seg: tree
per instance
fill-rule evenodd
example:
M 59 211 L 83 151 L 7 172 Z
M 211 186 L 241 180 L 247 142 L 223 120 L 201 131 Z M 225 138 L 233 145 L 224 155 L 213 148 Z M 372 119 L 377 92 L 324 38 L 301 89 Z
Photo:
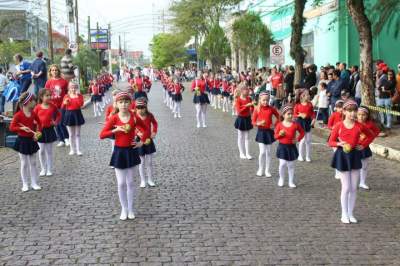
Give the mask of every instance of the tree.
M 0 65 L 3 65 L 7 70 L 10 63 L 13 62 L 13 56 L 18 53 L 25 57 L 26 56 L 30 55 L 30 45 L 29 41 L 14 41 L 12 42 L 7 40 L 2 42 L 0 40 Z
M 269 46 L 273 41 L 272 34 L 266 25 L 264 25 L 259 14 L 252 12 L 246 12 L 235 19 L 232 25 L 232 40 L 234 48 L 242 51 L 244 55 L 246 63 L 248 56 L 253 65 L 256 63 L 259 56 L 267 57 L 269 53 Z
M 184 36 L 177 34 L 161 33 L 154 36 L 152 40 L 151 53 L 152 51 L 152 63 L 158 68 L 162 68 L 179 63 L 185 62 L 187 60 L 186 51 L 184 44 L 186 43 L 186 39 Z
M 291 25 L 292 28 L 290 46 L 290 55 L 295 61 L 295 71 L 294 84 L 301 84 L 301 79 L 305 57 L 305 52 L 302 46 L 302 31 L 305 24 L 306 20 L 303 16 L 304 11 L 307 0 L 295 0 L 294 14 L 293 15 Z
M 383 27 L 387 24 L 387 31 L 393 31 L 394 36 L 397 38 L 400 32 L 400 1 L 396 0 L 378 0 L 372 8 L 372 17 L 375 22 L 373 27 L 373 31 L 374 35 L 378 35 L 382 31 Z
M 373 78 L 373 70 L 372 47 L 372 34 L 371 23 L 366 14 L 365 10 L 364 1 L 354 0 L 347 0 L 347 7 L 359 34 L 360 46 L 360 53 L 361 73 L 360 77 L 362 86 L 362 94 L 363 104 L 370 105 L 375 105 L 374 87 Z
M 200 49 L 200 57 L 204 59 L 208 59 L 211 61 L 213 70 L 217 70 L 221 65 L 224 65 L 226 58 L 230 56 L 231 51 L 230 50 L 230 45 L 228 40 L 222 28 L 217 24 L 209 32 L 206 36 L 204 41 Z
M 78 66 L 79 72 L 80 70 L 80 75 L 81 81 L 84 87 L 88 87 L 88 73 L 93 70 L 96 74 L 100 71 L 99 58 L 98 54 L 93 50 L 89 47 L 85 45 L 81 45 L 77 54 L 73 59 L 73 61 L 74 65 Z

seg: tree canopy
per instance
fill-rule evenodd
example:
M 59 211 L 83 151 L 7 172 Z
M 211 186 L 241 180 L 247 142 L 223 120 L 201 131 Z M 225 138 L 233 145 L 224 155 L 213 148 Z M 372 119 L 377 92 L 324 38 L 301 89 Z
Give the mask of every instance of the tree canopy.
M 244 54 L 249 56 L 252 62 L 256 62 L 257 58 L 260 56 L 267 57 L 269 54 L 269 46 L 273 41 L 272 34 L 266 25 L 263 23 L 259 14 L 252 12 L 246 12 L 235 19 L 232 25 L 232 29 L 233 33 L 232 39 L 234 47 L 243 51 Z
M 174 34 L 166 33 L 161 33 L 154 36 L 152 40 L 151 53 L 152 51 L 152 62 L 157 68 L 161 68 L 165 67 L 179 63 L 185 62 L 187 59 L 185 46 L 186 40 L 183 36 Z

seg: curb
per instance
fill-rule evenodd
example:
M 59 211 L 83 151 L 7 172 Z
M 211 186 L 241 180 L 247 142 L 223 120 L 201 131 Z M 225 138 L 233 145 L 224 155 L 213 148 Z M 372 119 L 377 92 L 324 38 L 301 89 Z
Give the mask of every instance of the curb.
M 400 150 L 398 150 L 375 143 L 371 143 L 370 146 L 371 151 L 376 154 L 387 159 L 398 161 L 400 162 Z M 329 130 L 320 128 L 313 128 L 313 133 L 320 137 L 327 139 L 329 135 Z

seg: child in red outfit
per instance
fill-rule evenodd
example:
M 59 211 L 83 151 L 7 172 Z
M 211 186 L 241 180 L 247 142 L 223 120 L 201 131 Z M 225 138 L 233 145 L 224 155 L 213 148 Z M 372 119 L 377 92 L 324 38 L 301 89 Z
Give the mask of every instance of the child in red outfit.
M 369 130 L 372 135 L 374 140 L 379 134 L 380 130 L 376 125 L 374 121 L 370 119 L 370 115 L 369 111 L 366 107 L 360 106 L 357 113 L 357 118 L 358 122 L 362 124 Z M 360 180 L 359 187 L 363 189 L 369 190 L 369 186 L 367 186 L 366 182 L 368 162 L 370 157 L 372 157 L 372 153 L 370 148 L 369 145 L 367 147 L 361 150 L 361 159 L 362 167 L 360 171 Z M 363 135 L 360 138 L 361 143 L 366 137 Z
M 251 160 L 252 158 L 249 151 L 249 132 L 253 127 L 251 120 L 251 115 L 254 108 L 254 105 L 249 95 L 249 89 L 245 83 L 240 83 L 239 87 L 241 94 L 235 101 L 235 108 L 238 115 L 235 121 L 234 127 L 238 130 L 238 146 L 241 159 L 246 159 Z
M 118 191 L 121 207 L 121 211 L 120 220 L 135 219 L 134 210 L 134 180 L 133 180 L 137 167 L 140 163 L 140 160 L 137 148 L 141 146 L 141 142 L 135 142 L 136 134 L 136 128 L 135 115 L 129 108 L 132 99 L 129 93 L 125 92 L 119 92 L 116 96 L 116 104 L 119 111 L 108 119 L 104 127 L 100 133 L 100 138 L 103 139 L 115 136 L 115 144 L 111 159 L 110 166 L 114 166 L 118 185 Z
M 10 126 L 10 131 L 14 132 L 18 134 L 14 147 L 14 150 L 19 153 L 21 164 L 21 177 L 23 185 L 21 190 L 25 192 L 29 190 L 28 181 L 28 176 L 31 176 L 31 187 L 35 190 L 41 190 L 41 188 L 38 184 L 38 177 L 36 167 L 36 158 L 35 154 L 39 149 L 37 141 L 41 136 L 40 132 L 41 126 L 39 119 L 34 112 L 32 112 L 36 104 L 34 95 L 29 92 L 23 92 L 19 98 L 17 111 L 12 120 Z
M 295 104 L 294 111 L 294 116 L 305 132 L 305 137 L 300 141 L 299 146 L 299 156 L 298 161 L 304 161 L 304 156 L 303 158 L 304 150 L 304 146 L 306 151 L 306 161 L 311 163 L 311 128 L 315 122 L 315 115 L 312 104 L 310 101 L 310 95 L 307 89 L 301 92 L 298 102 Z
M 68 94 L 64 96 L 63 102 L 63 106 L 66 110 L 64 123 L 67 127 L 69 135 L 70 143 L 70 150 L 69 155 L 78 154 L 76 155 L 81 156 L 82 154 L 80 147 L 80 131 L 81 127 L 85 122 L 84 118 L 81 111 L 81 107 L 83 106 L 84 100 L 82 95 L 78 91 L 78 85 L 70 81 L 69 86 Z
M 281 119 L 282 121 L 277 124 L 275 128 L 274 135 L 275 138 L 279 143 L 276 154 L 279 159 L 279 177 L 278 186 L 282 187 L 284 184 L 284 176 L 285 166 L 288 170 L 289 181 L 288 183 L 290 188 L 295 188 L 296 186 L 294 182 L 294 162 L 298 157 L 298 151 L 296 145 L 296 141 L 301 141 L 305 134 L 303 128 L 297 123 L 293 121 L 293 106 L 287 105 L 282 108 L 281 114 L 282 118 Z M 296 138 L 296 133 L 298 135 Z
M 33 111 L 39 119 L 42 127 L 42 137 L 38 140 L 39 148 L 40 146 L 39 155 L 39 159 L 41 167 L 41 171 L 39 175 L 42 176 L 46 175 L 51 176 L 52 175 L 53 157 L 53 144 L 57 139 L 55 127 L 59 122 L 61 118 L 61 114 L 58 109 L 51 101 L 51 92 L 46 89 L 41 89 L 38 94 L 38 99 L 39 104 L 36 105 Z
M 269 170 L 271 158 L 271 145 L 275 140 L 272 125 L 276 123 L 279 119 L 279 114 L 275 107 L 269 106 L 269 102 L 270 98 L 269 93 L 265 92 L 261 92 L 259 96 L 259 104 L 255 109 L 252 116 L 252 124 L 258 128 L 256 138 L 256 142 L 258 142 L 259 148 L 259 168 L 257 172 L 257 176 L 262 176 L 265 168 L 265 177 L 272 177 Z M 273 118 L 275 115 L 275 123 L 273 123 Z
M 147 184 L 151 187 L 155 186 L 152 175 L 152 163 L 153 155 L 156 151 L 155 145 L 153 140 L 157 133 L 158 124 L 152 113 L 148 112 L 147 102 L 147 98 L 140 98 L 136 100 L 136 109 L 135 116 L 138 135 L 141 141 L 144 145 L 139 148 L 138 150 L 141 161 L 141 163 L 139 167 L 139 171 L 141 179 L 140 187 L 142 188 L 146 187 L 145 167 L 147 171 Z
M 357 219 L 354 217 L 353 212 L 355 206 L 357 189 L 358 182 L 360 171 L 362 167 L 360 150 L 365 149 L 371 143 L 373 136 L 365 126 L 357 121 L 357 103 L 351 100 L 349 100 L 343 104 L 344 120 L 341 122 L 336 124 L 333 128 L 328 142 L 329 146 L 337 148 L 332 159 L 331 166 L 339 171 L 342 186 L 341 191 L 341 200 L 342 214 L 341 221 L 346 224 L 350 223 L 357 223 Z

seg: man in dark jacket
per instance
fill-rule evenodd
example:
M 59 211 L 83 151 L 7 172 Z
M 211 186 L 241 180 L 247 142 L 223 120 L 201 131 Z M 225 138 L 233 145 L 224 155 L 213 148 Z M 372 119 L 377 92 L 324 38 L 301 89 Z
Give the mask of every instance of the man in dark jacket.
M 39 89 L 44 88 L 47 80 L 47 70 L 46 63 L 43 59 L 43 53 L 44 52 L 40 51 L 36 53 L 36 59 L 33 61 L 31 65 L 32 77 L 34 85 L 34 92 L 37 97 L 38 93 Z
M 340 80 L 340 70 L 334 70 L 333 73 L 333 79 L 329 84 L 329 90 L 328 92 L 330 96 L 330 101 L 332 108 L 332 110 L 334 110 L 335 102 L 341 98 L 341 93 L 344 89 L 345 90 L 344 82 L 341 78 Z

